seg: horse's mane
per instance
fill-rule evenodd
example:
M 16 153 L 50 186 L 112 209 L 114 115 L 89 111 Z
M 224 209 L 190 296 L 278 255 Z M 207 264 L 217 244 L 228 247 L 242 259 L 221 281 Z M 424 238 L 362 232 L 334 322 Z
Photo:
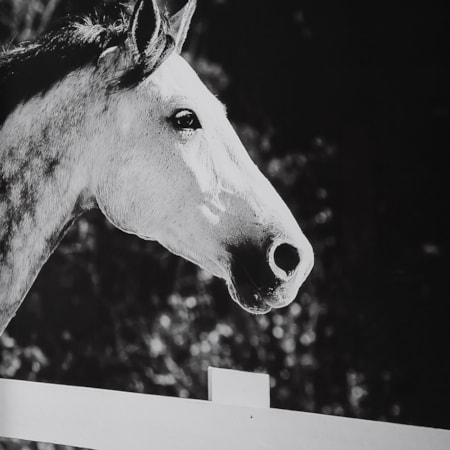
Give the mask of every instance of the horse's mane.
M 34 41 L 23 42 L 16 47 L 0 54 L 0 125 L 4 122 L 10 113 L 20 104 L 39 94 L 43 94 L 72 71 L 96 62 L 101 53 L 108 48 L 116 45 L 123 46 L 128 36 L 128 28 L 129 16 L 123 14 L 120 19 L 112 23 L 100 23 L 99 19 L 91 18 L 84 18 L 68 22 L 59 29 L 48 33 Z M 149 55 L 151 65 L 140 59 L 117 79 L 116 85 L 124 87 L 134 85 L 150 74 L 167 56 L 174 46 L 173 39 L 168 33 L 164 32 L 159 39 L 153 55 Z

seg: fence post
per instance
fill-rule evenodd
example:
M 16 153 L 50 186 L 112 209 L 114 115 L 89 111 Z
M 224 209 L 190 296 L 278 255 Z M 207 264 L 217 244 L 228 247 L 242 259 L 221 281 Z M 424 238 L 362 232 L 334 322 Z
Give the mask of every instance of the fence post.
M 252 373 L 228 369 L 224 369 L 208 367 L 208 399 L 213 402 L 219 404 L 260 408 L 270 408 L 270 379 L 268 374 Z

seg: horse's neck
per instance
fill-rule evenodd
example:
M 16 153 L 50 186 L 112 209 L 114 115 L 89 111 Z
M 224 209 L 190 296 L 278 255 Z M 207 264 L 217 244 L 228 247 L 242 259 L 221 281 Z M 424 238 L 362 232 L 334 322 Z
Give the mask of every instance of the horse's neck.
M 16 110 L 7 120 L 0 130 L 0 335 L 14 314 L 31 286 L 40 269 L 54 249 L 73 220 L 86 206 L 87 198 L 79 154 L 70 152 L 70 132 L 60 126 L 65 117 L 55 120 L 54 111 L 46 115 L 40 104 L 44 99 L 36 99 Z

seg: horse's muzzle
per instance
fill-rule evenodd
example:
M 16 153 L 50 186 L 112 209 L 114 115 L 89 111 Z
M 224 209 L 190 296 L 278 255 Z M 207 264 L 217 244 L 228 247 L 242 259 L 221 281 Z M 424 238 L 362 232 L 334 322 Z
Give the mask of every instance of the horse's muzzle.
M 278 239 L 271 239 L 263 243 L 246 243 L 230 248 L 231 262 L 231 274 L 228 286 L 232 298 L 244 309 L 255 314 L 263 314 L 268 312 L 273 308 L 280 308 L 286 306 L 294 300 L 300 287 L 312 269 L 313 261 L 313 252 L 309 243 L 305 238 L 299 245 L 280 238 Z

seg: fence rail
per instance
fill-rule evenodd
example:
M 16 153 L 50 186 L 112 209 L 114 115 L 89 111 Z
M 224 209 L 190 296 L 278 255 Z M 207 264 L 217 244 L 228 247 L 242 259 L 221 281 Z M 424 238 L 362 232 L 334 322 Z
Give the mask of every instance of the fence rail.
M 98 450 L 118 450 L 133 449 L 170 450 L 174 449 L 217 450 L 243 449 L 248 450 L 391 450 L 450 450 L 450 431 L 446 430 L 409 426 L 274 409 L 268 407 L 269 384 L 267 376 L 212 368 L 209 375 L 209 396 L 213 401 L 193 400 L 70 386 L 0 379 L 0 436 L 4 437 L 83 447 Z

